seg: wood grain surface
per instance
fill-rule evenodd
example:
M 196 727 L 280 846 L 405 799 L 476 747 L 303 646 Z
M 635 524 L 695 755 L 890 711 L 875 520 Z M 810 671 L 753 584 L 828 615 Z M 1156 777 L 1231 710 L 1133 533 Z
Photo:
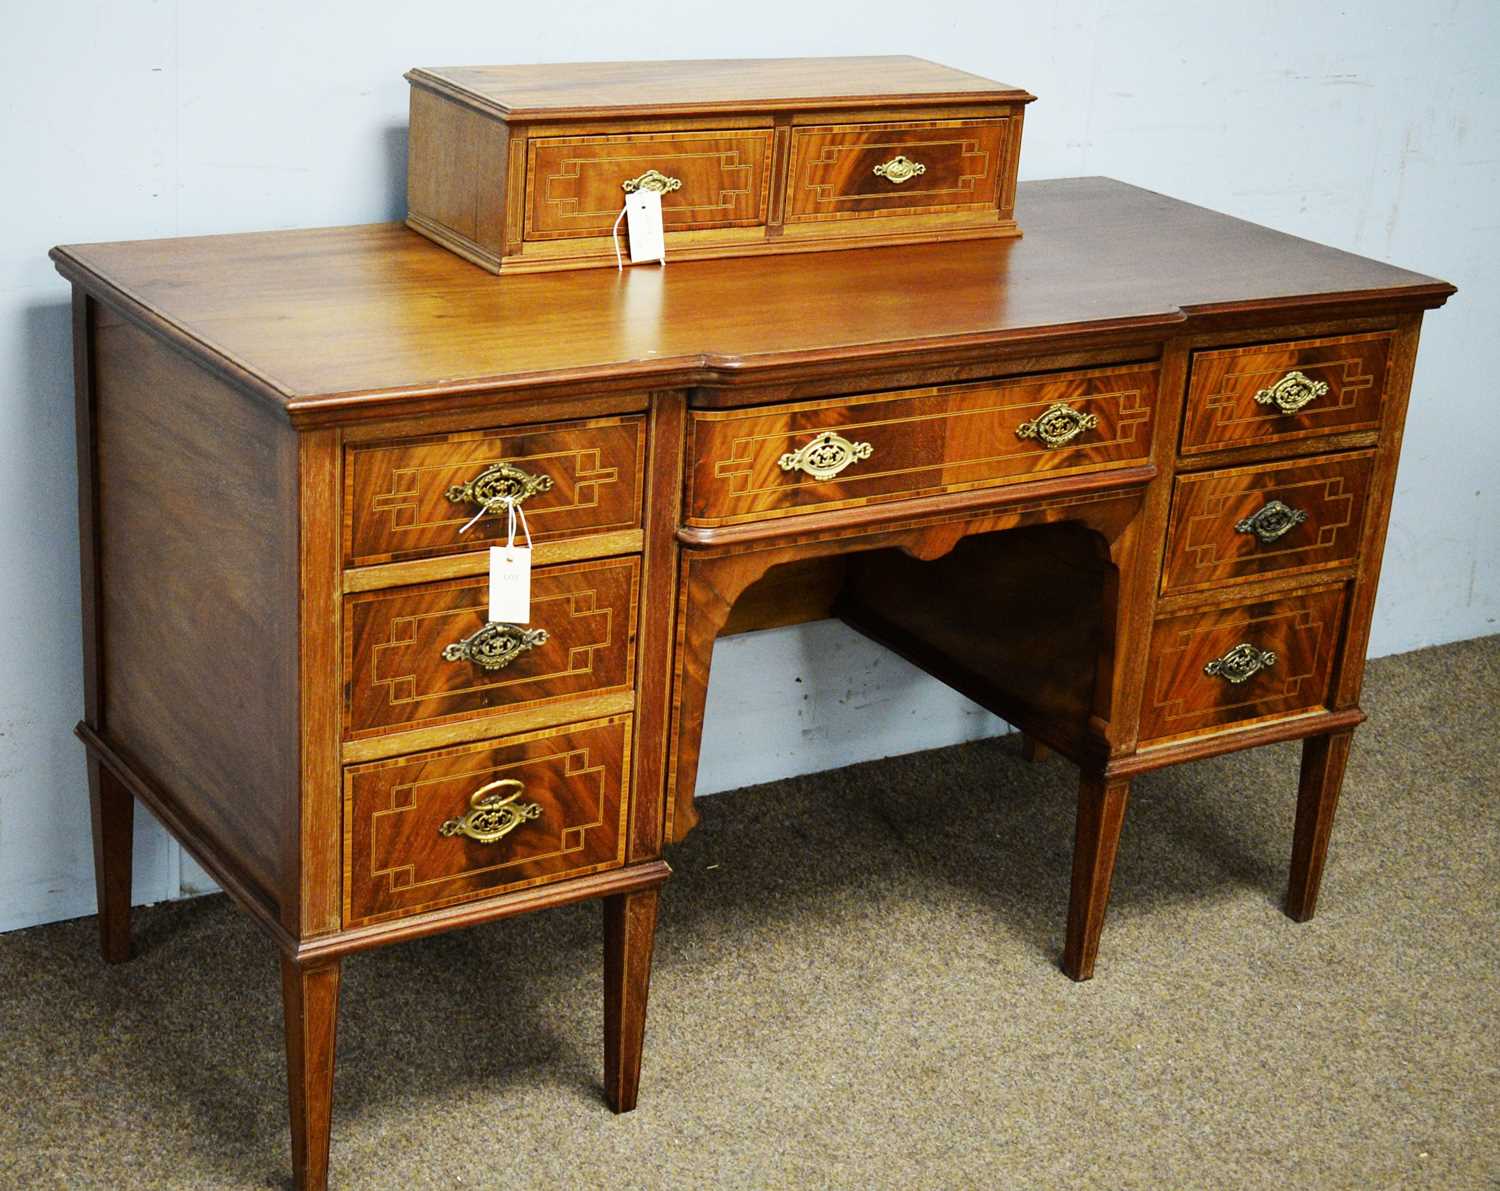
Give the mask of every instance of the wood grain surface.
M 997 213 L 1002 184 L 1006 177 L 1012 130 L 1009 117 L 982 119 L 796 127 L 792 131 L 784 223 L 790 223 L 964 209 Z M 919 163 L 925 172 L 899 183 L 874 171 L 899 156 Z
M 1344 774 L 1353 736 L 1352 729 L 1309 738 L 1303 742 L 1292 852 L 1285 906 L 1286 915 L 1299 922 L 1306 922 L 1314 916 Z
M 1317 709 L 1328 701 L 1334 661 L 1342 630 L 1345 585 L 1338 585 L 1226 609 L 1169 616 L 1158 621 L 1153 631 L 1141 718 L 1140 739 L 1150 741 Z M 1276 654 L 1276 664 L 1237 684 L 1205 673 L 1203 667 L 1243 642 Z
M 640 564 L 634 557 L 537 569 L 531 577 L 531 629 L 545 629 L 547 640 L 526 650 L 503 668 L 488 671 L 472 660 L 446 658 L 443 651 L 485 627 L 488 610 L 488 577 L 351 595 L 345 605 L 346 736 L 352 739 L 400 727 L 413 727 L 580 696 L 632 691 Z
M 1067 373 L 983 384 L 763 407 L 729 413 L 706 411 L 692 414 L 686 524 L 708 526 L 983 486 L 1005 479 L 1127 466 L 1149 458 L 1157 374 L 1152 367 Z M 870 449 L 868 457 L 854 461 L 827 481 L 779 462 L 827 430 Z M 1098 423 L 1057 449 L 1018 432 L 1059 402 Z
M 663 225 L 674 230 L 753 226 L 766 223 L 770 194 L 772 132 L 771 128 L 706 132 L 620 134 L 540 138 L 529 141 L 528 152 L 525 238 L 530 240 L 610 234 L 625 201 L 622 184 L 653 169 L 680 182 L 680 188 L 661 194 Z
M 1184 454 L 1254 442 L 1290 442 L 1338 432 L 1375 429 L 1379 424 L 1386 387 L 1386 366 L 1394 333 L 1374 333 L 1194 353 L 1182 445 Z M 1294 413 L 1285 413 L 1275 404 L 1258 401 L 1256 397 L 1295 370 L 1328 390 Z
M 415 68 L 406 77 L 414 82 L 435 87 L 510 119 L 584 117 L 630 113 L 657 115 L 690 113 L 706 109 L 771 111 L 817 101 L 831 107 L 885 103 L 991 99 L 1026 102 L 1034 98 L 1023 90 L 910 55 L 856 57 L 687 60 Z
M 612 896 L 604 900 L 604 1085 L 606 1101 L 617 1114 L 632 1111 L 637 1104 L 654 938 L 660 890 L 654 887 L 637 892 Z
M 351 926 L 431 909 L 508 890 L 617 866 L 625 861 L 630 716 L 619 717 L 348 768 L 345 781 L 345 926 Z M 460 819 L 470 810 L 470 795 L 487 784 L 505 778 L 523 783 L 522 802 L 540 807 L 540 813 L 492 844 L 439 832 L 444 822 Z
M 335 959 L 303 964 L 283 955 L 281 970 L 293 1182 L 294 1191 L 324 1191 L 328 1182 L 332 1116 L 332 1100 L 342 963 Z
M 134 797 L 110 768 L 91 755 L 87 764 L 100 951 L 105 963 L 124 963 L 131 958 L 131 933 Z
M 1279 305 L 1284 317 L 1341 304 L 1353 317 L 1362 306 L 1398 298 L 1414 306 L 1439 305 L 1454 289 L 1444 282 L 1302 240 L 1103 178 L 1025 183 L 1017 196 L 1027 233 L 1021 239 L 836 253 L 815 258 L 744 258 L 664 270 L 590 271 L 494 278 L 398 224 L 75 246 L 54 250 L 64 275 L 88 280 L 95 297 L 121 305 L 302 419 L 416 412 L 459 395 L 619 386 L 759 383 L 792 367 L 816 376 L 921 360 L 930 368 L 1013 344 L 1045 342 L 1064 351 L 1088 336 L 1190 330 L 1185 321 Z
M 1110 605 L 1109 560 L 1098 535 L 1078 525 L 1040 527 L 966 537 L 944 556 L 927 562 L 890 548 L 849 558 L 847 589 L 835 607 L 844 620 L 1008 720 L 1024 723 L 1028 733 L 1079 756 L 1094 705 L 1099 658 L 1112 636 L 1116 610 Z
M 1370 450 L 1345 454 L 1192 474 L 1176 478 L 1162 581 L 1163 593 L 1214 588 L 1229 580 L 1299 573 L 1353 564 L 1359 554 L 1374 455 Z M 1271 543 L 1239 528 L 1274 500 L 1306 516 Z
M 463 432 L 351 447 L 347 452 L 345 557 L 347 565 L 358 566 L 477 550 L 505 539 L 507 528 L 504 514 L 488 514 L 474 522 L 479 504 L 447 496 L 496 464 L 509 464 L 550 485 L 521 501 L 531 536 L 539 544 L 587 535 L 640 528 L 646 417 L 635 416 Z
M 137 327 L 99 307 L 93 333 L 100 589 L 101 732 L 171 799 L 178 810 L 290 929 L 298 922 L 299 661 L 298 438 L 275 411 L 255 403 Z

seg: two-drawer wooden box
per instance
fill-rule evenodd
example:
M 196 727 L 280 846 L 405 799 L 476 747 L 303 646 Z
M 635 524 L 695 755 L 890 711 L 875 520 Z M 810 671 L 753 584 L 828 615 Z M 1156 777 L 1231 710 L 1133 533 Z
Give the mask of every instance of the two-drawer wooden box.
M 412 84 L 407 224 L 491 271 L 540 270 L 615 263 L 613 228 L 628 193 L 641 188 L 660 192 L 667 251 L 675 259 L 1017 234 L 1014 201 L 1024 107 L 1033 97 L 1020 89 L 911 57 L 879 57 L 414 69 L 406 75 Z

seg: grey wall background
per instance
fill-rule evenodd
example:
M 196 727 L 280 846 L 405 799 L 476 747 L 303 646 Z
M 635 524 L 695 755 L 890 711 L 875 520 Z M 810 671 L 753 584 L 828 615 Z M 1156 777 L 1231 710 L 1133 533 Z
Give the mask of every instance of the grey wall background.
M 857 6 L 762 0 L 749 20 L 741 10 L 663 0 L 618 4 L 501 5 L 473 0 L 226 4 L 164 0 L 5 2 L 0 10 L 0 513 L 0 930 L 93 911 L 84 767 L 71 731 L 81 706 L 68 294 L 44 254 L 55 243 L 313 226 L 397 218 L 403 213 L 407 67 L 458 63 L 909 52 L 1025 86 L 1040 98 L 1029 110 L 1021 171 L 1026 179 L 1104 173 L 1291 232 L 1453 280 L 1462 292 L 1425 329 L 1371 651 L 1378 655 L 1495 632 L 1500 611 L 1500 417 L 1491 389 L 1500 371 L 1500 100 L 1500 7 L 1485 0 L 1357 4 L 955 0 L 944 4 L 867 0 Z M 998 721 L 839 627 L 823 624 L 728 639 L 717 650 L 700 792 L 1001 731 Z M 138 830 L 136 898 L 145 902 L 201 889 L 206 879 L 149 820 Z

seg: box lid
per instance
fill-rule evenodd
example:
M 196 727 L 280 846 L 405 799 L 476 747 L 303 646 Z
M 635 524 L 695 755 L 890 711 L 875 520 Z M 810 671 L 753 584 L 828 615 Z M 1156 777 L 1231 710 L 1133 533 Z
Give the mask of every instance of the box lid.
M 760 111 L 861 106 L 875 101 L 895 107 L 954 102 L 1031 102 L 1035 97 L 1018 88 L 911 56 L 697 60 L 539 65 L 414 68 L 404 76 L 411 82 L 445 94 L 504 119 L 571 119 L 632 114 L 674 115 L 716 111 Z

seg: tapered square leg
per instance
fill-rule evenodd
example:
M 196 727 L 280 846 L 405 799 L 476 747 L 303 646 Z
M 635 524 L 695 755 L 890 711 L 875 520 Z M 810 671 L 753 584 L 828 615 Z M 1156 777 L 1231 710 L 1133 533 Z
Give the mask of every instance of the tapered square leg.
M 1106 779 L 1085 774 L 1081 779 L 1076 825 L 1071 891 L 1062 968 L 1075 982 L 1092 978 L 1109 896 L 1112 876 L 1131 783 L 1126 779 Z
M 1050 755 L 1051 751 L 1047 746 L 1041 743 L 1031 736 L 1023 734 L 1021 745 L 1021 754 L 1023 759 L 1031 763 L 1040 763 L 1046 761 Z
M 101 953 L 107 963 L 122 963 L 130 958 L 130 916 L 132 889 L 133 796 L 112 772 L 91 755 L 87 762 L 91 809 L 91 821 Z
M 637 1102 L 659 890 L 648 890 L 604 898 L 604 972 L 605 1096 L 616 1114 L 632 1111 Z
M 1303 744 L 1293 847 L 1285 911 L 1294 921 L 1305 922 L 1314 916 L 1330 838 L 1353 734 L 1350 730 L 1306 739 Z
M 284 956 L 281 962 L 294 1186 L 300 1191 L 322 1191 L 327 1186 L 335 1049 L 341 967 L 338 959 L 304 965 Z

